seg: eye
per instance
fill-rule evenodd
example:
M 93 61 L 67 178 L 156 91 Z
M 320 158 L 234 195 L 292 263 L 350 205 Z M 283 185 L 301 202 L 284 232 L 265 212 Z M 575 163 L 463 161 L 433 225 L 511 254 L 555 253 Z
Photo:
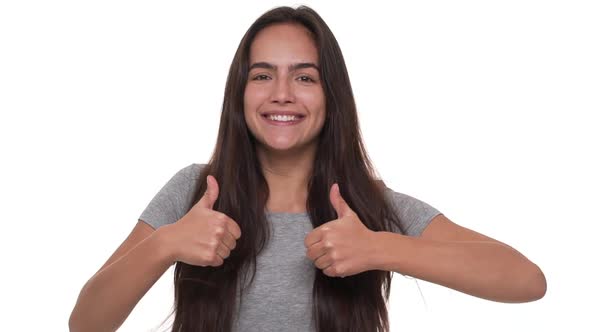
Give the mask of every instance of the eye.
M 316 82 L 309 76 L 304 75 L 302 76 L 301 76 L 297 79 L 301 79 L 304 82 L 309 82 L 307 83 Z
M 253 77 L 253 80 L 265 80 L 269 78 L 269 76 L 264 74 L 259 74 L 261 75 L 257 75 Z

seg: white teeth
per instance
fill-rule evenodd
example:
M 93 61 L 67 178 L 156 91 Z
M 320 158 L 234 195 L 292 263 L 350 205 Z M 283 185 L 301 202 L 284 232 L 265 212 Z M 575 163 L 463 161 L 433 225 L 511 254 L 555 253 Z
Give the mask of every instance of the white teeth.
M 296 119 L 296 116 L 277 115 L 276 115 L 269 115 L 269 118 L 274 121 L 292 121 Z

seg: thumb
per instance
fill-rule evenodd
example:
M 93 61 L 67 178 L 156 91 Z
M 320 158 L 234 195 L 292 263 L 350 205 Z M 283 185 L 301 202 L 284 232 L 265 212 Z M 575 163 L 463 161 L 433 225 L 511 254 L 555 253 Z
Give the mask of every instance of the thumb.
M 207 188 L 205 192 L 201 198 L 196 205 L 203 208 L 212 209 L 214 204 L 218 197 L 219 191 L 219 187 L 217 182 L 214 176 L 208 175 L 206 179 L 207 183 Z
M 330 201 L 332 205 L 336 211 L 339 219 L 340 218 L 354 214 L 354 212 L 349 206 L 340 193 L 338 184 L 334 183 L 331 188 L 330 193 Z

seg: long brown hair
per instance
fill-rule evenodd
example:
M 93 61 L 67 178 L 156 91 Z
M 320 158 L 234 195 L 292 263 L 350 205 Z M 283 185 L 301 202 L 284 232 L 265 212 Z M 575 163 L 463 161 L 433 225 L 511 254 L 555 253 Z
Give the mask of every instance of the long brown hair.
M 304 5 L 297 8 L 279 7 L 266 12 L 253 23 L 242 39 L 232 62 L 227 79 L 217 140 L 213 155 L 201 173 L 192 202 L 196 204 L 206 190 L 206 175 L 214 175 L 220 187 L 218 198 L 213 208 L 226 214 L 239 224 L 242 234 L 230 256 L 218 267 L 203 267 L 177 262 L 174 275 L 175 296 L 173 332 L 187 331 L 231 331 L 238 287 L 243 291 L 243 271 L 253 267 L 254 273 L 246 287 L 250 287 L 256 272 L 256 256 L 262 251 L 270 236 L 265 210 L 269 189 L 255 152 L 256 140 L 247 127 L 244 116 L 243 100 L 248 71 L 250 45 L 258 32 L 269 25 L 280 23 L 293 23 L 302 25 L 312 33 L 319 55 L 320 77 L 326 100 L 326 121 L 320 133 L 312 173 L 308 183 L 307 211 L 314 228 L 338 217 L 329 200 L 329 190 L 334 181 L 339 184 L 341 194 L 369 230 L 404 233 L 397 217 L 386 201 L 383 182 L 378 180 L 362 141 L 353 94 L 343 56 L 336 40 L 330 29 L 316 12 Z M 317 332 L 361 331 L 382 332 L 389 330 L 387 308 L 392 272 L 373 270 L 342 278 L 329 277 L 316 267 L 313 291 L 313 318 Z

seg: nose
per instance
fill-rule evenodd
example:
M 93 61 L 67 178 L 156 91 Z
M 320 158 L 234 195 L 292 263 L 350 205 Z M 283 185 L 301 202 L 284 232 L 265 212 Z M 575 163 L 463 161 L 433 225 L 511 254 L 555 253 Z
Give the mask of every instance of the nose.
M 291 84 L 288 78 L 285 77 L 281 78 L 276 78 L 275 82 L 271 96 L 271 102 L 281 104 L 289 103 L 293 103 L 295 98 L 293 93 Z

